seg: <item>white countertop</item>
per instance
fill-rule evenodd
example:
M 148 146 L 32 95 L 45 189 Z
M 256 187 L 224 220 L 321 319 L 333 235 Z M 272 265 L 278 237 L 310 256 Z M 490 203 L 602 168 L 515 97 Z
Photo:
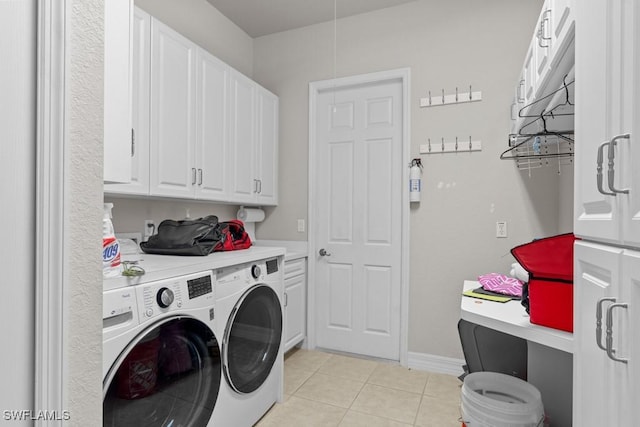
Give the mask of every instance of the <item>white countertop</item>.
M 289 261 L 301 258 L 304 258 L 308 256 L 308 242 L 304 241 L 297 241 L 275 240 L 257 240 L 253 243 L 257 246 L 264 246 L 283 247 L 286 249 L 285 260 Z
M 213 270 L 233 265 L 241 264 L 285 255 L 286 249 L 282 247 L 254 246 L 248 249 L 225 252 L 215 252 L 207 256 L 176 256 L 143 254 L 139 265 L 145 269 L 145 275 L 133 277 L 118 277 L 103 280 L 103 290 L 109 290 L 178 276 L 202 271 Z
M 515 336 L 569 353 L 573 353 L 573 334 L 563 331 L 538 325 L 532 324 L 524 308 L 518 300 L 514 300 L 504 303 L 496 302 L 463 296 L 461 296 L 461 318 L 473 323 L 477 324 Z M 463 291 L 480 287 L 479 281 L 464 280 Z

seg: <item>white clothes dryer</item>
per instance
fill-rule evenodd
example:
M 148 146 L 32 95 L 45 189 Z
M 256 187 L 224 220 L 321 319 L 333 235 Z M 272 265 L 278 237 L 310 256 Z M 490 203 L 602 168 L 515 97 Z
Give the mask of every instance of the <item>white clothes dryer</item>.
M 188 426 L 203 427 L 210 425 L 213 411 L 217 403 L 222 379 L 222 361 L 219 342 L 214 326 L 214 277 L 211 271 L 207 271 L 104 292 L 103 308 L 103 426 L 168 427 Z
M 222 355 L 224 378 L 220 393 L 219 402 L 213 413 L 213 425 L 217 427 L 249 427 L 255 424 L 269 409 L 276 401 L 282 401 L 283 393 L 283 311 L 282 307 L 283 293 L 283 257 L 278 257 L 216 270 L 216 305 L 218 321 L 225 322 L 222 346 Z

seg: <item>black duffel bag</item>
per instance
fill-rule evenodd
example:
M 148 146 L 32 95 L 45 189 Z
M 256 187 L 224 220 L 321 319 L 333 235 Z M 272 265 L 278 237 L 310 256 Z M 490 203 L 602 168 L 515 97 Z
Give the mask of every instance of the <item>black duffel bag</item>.
M 139 245 L 143 251 L 150 254 L 171 255 L 204 256 L 210 254 L 215 246 L 219 244 L 225 238 L 218 226 L 218 218 L 214 215 L 210 215 L 205 217 L 191 220 L 164 220 L 158 225 L 157 234 L 152 235 L 147 242 L 143 242 Z

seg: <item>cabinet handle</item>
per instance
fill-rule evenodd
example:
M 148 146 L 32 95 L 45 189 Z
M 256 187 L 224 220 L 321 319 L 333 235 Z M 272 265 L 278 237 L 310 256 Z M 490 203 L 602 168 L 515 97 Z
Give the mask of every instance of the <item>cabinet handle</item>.
M 629 193 L 629 189 L 625 189 L 619 190 L 614 187 L 615 172 L 614 168 L 615 158 L 615 148 L 617 140 L 622 139 L 630 139 L 630 133 L 615 136 L 611 139 L 610 144 L 608 151 L 608 183 L 609 189 L 613 192 L 614 196 L 616 193 L 627 194 Z
M 192 185 L 195 185 L 196 183 L 196 168 L 192 168 Z
M 518 88 L 517 94 L 518 102 L 525 102 L 525 99 L 523 95 L 521 94 L 525 91 L 521 90 L 523 89 L 525 84 L 525 80 L 523 79 L 521 79 L 519 83 Z
M 201 186 L 203 182 L 203 169 L 199 168 L 198 171 L 198 178 L 199 176 L 198 185 L 200 185 Z
M 284 296 L 285 297 L 284 306 L 287 307 L 288 305 L 288 295 L 285 291 Z
M 131 157 L 134 157 L 135 155 L 135 131 L 133 127 L 131 130 Z
M 514 111 L 516 106 L 516 102 L 513 102 L 511 105 L 511 120 L 516 120 L 516 117 L 514 117 Z
M 548 9 L 543 13 L 540 23 L 538 34 L 537 36 L 538 40 L 538 45 L 543 48 L 547 48 L 550 47 L 550 44 L 544 44 L 543 46 L 543 41 L 550 41 L 552 37 L 545 37 L 545 28 L 548 26 L 544 24 L 548 24 L 550 19 L 549 17 L 552 10 Z
M 602 345 L 602 340 L 601 342 L 602 334 L 602 304 L 605 302 L 615 302 L 617 298 L 609 297 L 599 299 L 596 305 L 596 342 L 599 348 L 605 351 L 607 351 L 606 347 Z
M 613 349 L 613 309 L 618 308 L 627 308 L 629 304 L 623 303 L 614 303 L 607 308 L 606 317 L 607 336 L 606 337 L 606 351 L 608 356 L 611 360 L 623 363 L 628 363 L 628 358 L 624 358 L 615 356 L 615 349 Z
M 602 172 L 603 166 L 603 151 L 605 146 L 610 146 L 610 141 L 602 142 L 598 148 L 597 159 L 597 187 L 599 192 L 604 195 L 611 195 L 616 196 L 616 194 L 612 192 L 608 192 L 604 190 L 603 185 L 603 176 Z
M 258 182 L 258 194 L 261 194 L 262 190 L 262 182 L 261 180 L 257 180 Z
M 258 193 L 258 180 L 256 179 L 252 180 L 254 181 L 254 193 Z

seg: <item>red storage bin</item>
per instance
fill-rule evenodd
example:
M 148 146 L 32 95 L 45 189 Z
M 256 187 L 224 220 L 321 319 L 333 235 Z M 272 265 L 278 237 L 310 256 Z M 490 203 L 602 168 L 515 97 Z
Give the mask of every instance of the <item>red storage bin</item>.
M 510 251 L 514 257 L 529 274 L 529 281 L 523 294 L 523 304 L 527 309 L 532 323 L 566 331 L 573 332 L 573 248 L 576 237 L 571 233 L 540 239 L 514 248 Z

